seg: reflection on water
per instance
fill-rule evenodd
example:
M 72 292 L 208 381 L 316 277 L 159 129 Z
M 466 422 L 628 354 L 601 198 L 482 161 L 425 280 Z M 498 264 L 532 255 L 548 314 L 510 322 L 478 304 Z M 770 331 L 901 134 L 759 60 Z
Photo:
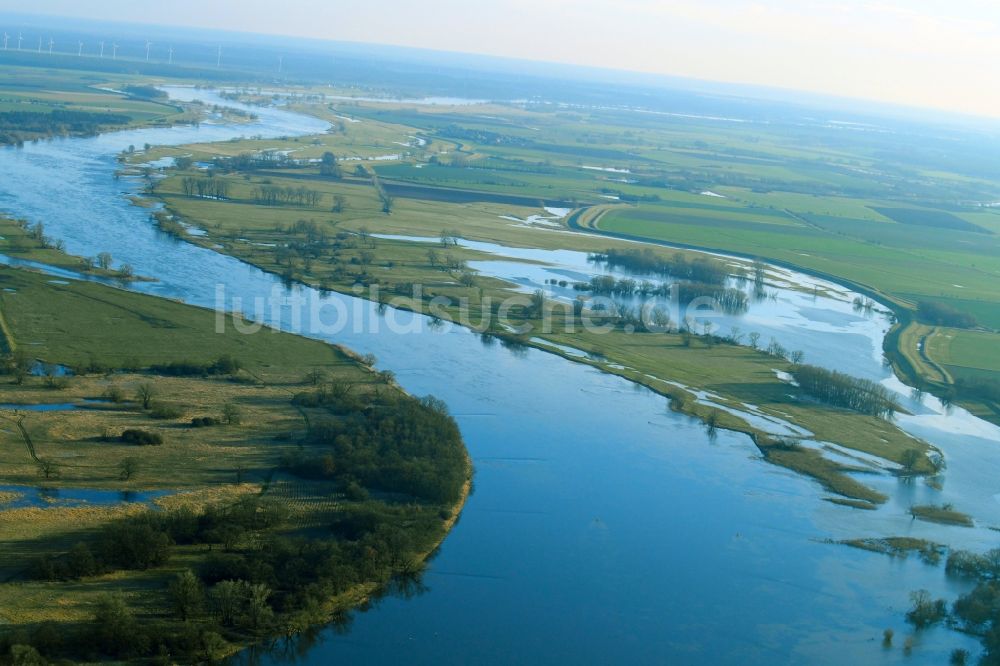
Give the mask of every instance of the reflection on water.
M 282 651 L 261 657 L 262 661 L 325 664 L 340 660 L 374 663 L 538 662 L 543 661 L 747 664 L 800 663 L 905 663 L 901 650 L 883 651 L 878 644 L 884 627 L 903 635 L 902 612 L 914 587 L 953 598 L 963 587 L 938 568 L 824 543 L 824 539 L 910 534 L 986 545 L 985 529 L 960 530 L 910 521 L 901 504 L 937 492 L 919 483 L 894 489 L 891 505 L 872 513 L 827 504 L 817 484 L 764 462 L 747 437 L 721 431 L 711 438 L 702 423 L 671 412 L 661 397 L 626 381 L 538 350 L 509 348 L 464 330 L 440 326 L 409 334 L 371 333 L 371 325 L 390 313 L 367 302 L 340 295 L 314 295 L 339 305 L 366 326 L 347 329 L 333 340 L 379 359 L 412 394 L 432 393 L 446 400 L 461 426 L 476 466 L 475 491 L 456 527 L 418 585 L 373 601 L 366 611 L 294 641 L 277 643 Z M 0 208 L 20 217 L 40 221 L 75 254 L 92 257 L 103 250 L 159 282 L 132 284 L 130 288 L 212 307 L 217 283 L 246 300 L 268 295 L 277 280 L 236 260 L 157 234 L 145 211 L 128 203 L 140 184 L 113 178 L 116 153 L 131 144 L 175 144 L 226 139 L 233 135 L 279 136 L 324 131 L 325 124 L 277 109 L 253 108 L 259 119 L 252 124 L 149 129 L 0 150 Z M 771 300 L 747 314 L 743 325 L 795 337 L 814 363 L 835 349 L 868 374 L 876 360 L 877 321 L 792 293 L 793 305 Z M 923 661 L 943 663 L 954 646 L 976 647 L 970 638 L 936 629 L 922 635 L 916 654 Z M 971 479 L 952 460 L 958 449 L 976 445 L 959 435 L 939 440 L 950 461 L 944 498 Z M 829 320 L 814 319 L 820 342 L 806 334 L 811 306 Z M 186 89 L 172 94 L 218 102 L 209 92 Z M 586 273 L 594 269 L 567 258 L 564 268 Z M 290 299 L 279 314 L 288 323 L 297 302 Z M 308 294 L 306 287 L 292 287 L 285 295 Z
M 63 507 L 108 506 L 126 503 L 141 503 L 150 504 L 157 499 L 171 495 L 174 491 L 161 490 L 155 491 L 119 491 L 77 488 L 43 487 L 0 484 L 0 493 L 9 494 L 12 499 L 0 505 L 0 509 Z

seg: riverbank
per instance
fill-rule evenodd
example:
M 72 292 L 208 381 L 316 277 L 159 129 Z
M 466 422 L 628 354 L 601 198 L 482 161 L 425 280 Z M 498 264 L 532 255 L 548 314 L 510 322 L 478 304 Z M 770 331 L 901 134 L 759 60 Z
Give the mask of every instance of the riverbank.
M 115 281 L 122 284 L 139 281 L 152 281 L 151 278 L 135 275 L 133 269 L 127 264 L 114 267 L 114 259 L 109 253 L 89 258 L 69 256 L 62 249 L 61 242 L 46 235 L 44 224 L 34 224 L 0 215 L 0 255 L 15 260 L 12 262 L 23 268 L 33 269 L 42 271 L 56 269 L 69 276 L 78 276 L 82 278 L 97 278 L 108 282 Z
M 916 303 L 904 300 L 872 285 L 796 262 L 785 260 L 768 255 L 766 260 L 771 264 L 840 284 L 890 308 L 895 316 L 896 321 L 884 340 L 883 349 L 894 370 L 904 383 L 946 400 L 960 404 L 979 417 L 1000 425 L 1000 404 L 989 401 L 974 400 L 958 394 L 956 401 L 955 381 L 934 362 L 922 346 L 923 336 L 919 335 L 922 325 L 916 318 Z M 664 240 L 651 236 L 603 229 L 599 225 L 613 207 L 601 206 L 574 212 L 568 219 L 569 226 L 579 231 L 598 234 L 610 238 L 653 244 L 672 248 L 712 253 L 722 253 L 752 261 L 762 256 L 726 248 Z
M 138 77 L 47 67 L 4 65 L 5 78 L 0 78 L 0 143 L 12 145 L 69 136 L 90 136 L 101 133 L 146 127 L 160 127 L 198 122 L 203 116 L 199 112 L 156 95 L 155 90 L 144 85 Z
M 188 196 L 182 193 L 182 180 L 204 176 L 184 171 L 160 181 L 153 194 L 179 224 L 180 239 L 236 258 L 288 280 L 437 316 L 519 345 L 541 349 L 628 379 L 668 397 L 676 410 L 703 420 L 708 426 L 750 434 L 767 460 L 817 479 L 830 491 L 871 504 L 882 503 L 887 497 L 851 476 L 866 465 L 830 461 L 820 447 L 799 447 L 800 438 L 832 443 L 889 461 L 891 469 L 919 475 L 935 473 L 932 448 L 886 421 L 822 405 L 797 395 L 796 388 L 779 378 L 793 366 L 784 353 L 769 353 L 725 340 L 725 332 L 702 335 L 624 332 L 624 323 L 609 314 L 590 313 L 616 330 L 608 335 L 596 335 L 579 326 L 568 327 L 560 314 L 552 331 L 516 335 L 493 322 L 484 327 L 467 322 L 488 322 L 497 303 L 514 298 L 527 299 L 515 284 L 467 268 L 503 258 L 463 247 L 443 231 L 441 243 L 374 237 L 372 229 L 420 235 L 463 213 L 476 220 L 476 206 L 433 202 L 396 204 L 391 215 L 380 214 L 374 190 L 360 191 L 357 183 L 342 184 L 295 171 L 295 183 L 344 198 L 347 213 L 327 222 L 302 219 L 304 207 L 253 205 L 252 194 L 259 178 L 225 174 L 213 177 L 226 182 L 229 192 L 225 200 Z M 541 317 L 516 307 L 515 324 L 542 332 Z M 555 240 L 563 247 L 575 247 L 577 239 L 589 248 L 599 247 L 599 238 L 562 234 Z M 265 180 L 278 187 L 289 177 L 284 170 L 270 169 Z M 474 225 L 458 227 L 457 235 L 478 237 L 487 232 Z M 523 245 L 542 232 L 521 229 L 519 239 Z M 413 285 L 420 285 L 420 295 L 414 296 Z

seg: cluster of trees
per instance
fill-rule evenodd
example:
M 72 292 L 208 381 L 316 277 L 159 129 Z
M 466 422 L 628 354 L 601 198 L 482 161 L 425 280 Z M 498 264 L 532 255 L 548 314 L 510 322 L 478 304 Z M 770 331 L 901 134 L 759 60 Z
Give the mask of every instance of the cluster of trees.
M 245 152 L 233 157 L 219 156 L 214 157 L 212 162 L 214 167 L 224 172 L 252 172 L 262 170 L 294 167 L 300 164 L 283 152 L 270 150 L 258 152 Z
M 1000 666 L 1000 549 L 993 549 L 982 555 L 964 551 L 952 551 L 947 560 L 946 571 L 951 575 L 967 578 L 976 582 L 976 586 L 970 591 L 962 595 L 949 608 L 945 599 L 934 599 L 927 590 L 918 590 L 911 594 L 912 607 L 907 614 L 907 620 L 918 629 L 923 629 L 946 621 L 963 632 L 979 637 L 985 650 L 978 663 L 982 666 Z M 956 650 L 951 657 L 951 664 L 966 664 L 969 656 L 966 650 Z
M 213 176 L 209 176 L 205 178 L 195 178 L 191 176 L 187 176 L 181 179 L 181 191 L 189 197 L 197 196 L 209 199 L 218 199 L 225 200 L 229 198 L 229 181 L 224 178 L 217 178 Z
M 804 354 L 801 350 L 791 351 L 783 345 L 775 338 L 771 338 L 767 346 L 762 348 L 760 346 L 760 334 L 756 332 L 751 332 L 748 336 L 749 345 L 752 349 L 760 351 L 770 356 L 786 360 L 795 365 L 800 365 L 804 359 Z
M 130 84 L 122 87 L 122 91 L 128 95 L 145 99 L 156 100 L 164 100 L 168 98 L 168 94 L 154 86 Z
M 966 551 L 952 551 L 947 560 L 946 569 L 948 573 L 987 580 L 1000 581 L 1000 547 L 983 554 L 979 554 Z
M 532 140 L 521 137 L 493 132 L 476 128 L 466 128 L 456 124 L 451 124 L 437 131 L 439 136 L 467 141 L 471 143 L 510 146 L 529 146 L 533 144 Z
M 253 189 L 252 196 L 255 204 L 267 206 L 294 205 L 314 207 L 319 206 L 323 199 L 323 194 L 319 191 L 304 187 L 281 186 L 264 184 Z
M 810 365 L 796 365 L 790 373 L 805 393 L 823 402 L 862 413 L 883 418 L 889 418 L 900 409 L 891 392 L 880 384 L 869 380 L 852 377 L 846 374 Z
M 679 302 L 688 304 L 696 299 L 710 299 L 724 312 L 728 314 L 741 314 L 746 313 L 749 307 L 749 300 L 745 292 L 738 289 L 721 287 L 711 284 L 692 282 L 678 282 L 676 286 Z
M 377 176 L 373 174 L 372 177 L 372 183 L 378 197 L 382 205 L 382 212 L 386 214 L 390 214 L 393 208 L 394 202 L 394 198 L 387 192 Z
M 332 417 L 313 420 L 309 437 L 316 450 L 314 457 L 294 461 L 292 465 L 295 473 L 312 478 L 336 477 L 342 480 L 356 480 L 363 486 L 414 497 L 434 503 L 451 503 L 459 498 L 465 479 L 466 462 L 464 448 L 457 425 L 442 402 L 431 397 L 419 399 L 381 395 L 372 403 L 362 408 L 359 396 L 346 386 L 323 385 L 315 391 L 296 395 L 296 403 L 302 406 L 325 408 Z M 329 458 L 336 462 L 333 471 L 326 463 Z
M 49 112 L 33 111 L 12 111 L 0 112 L 0 143 L 19 145 L 26 141 L 38 138 L 72 135 L 91 135 L 109 127 L 128 124 L 131 119 L 128 115 L 111 113 L 56 109 Z
M 222 355 L 213 361 L 205 363 L 188 360 L 171 362 L 166 364 L 158 364 L 150 366 L 150 370 L 156 374 L 168 376 L 200 376 L 223 375 L 236 375 L 242 368 L 242 362 L 229 355 Z
M 656 194 L 635 194 L 623 192 L 620 190 L 609 188 L 601 188 L 599 191 L 604 195 L 614 197 L 619 201 L 625 203 L 656 202 L 661 200 L 660 196 Z
M 321 156 L 319 171 L 321 176 L 333 178 L 342 178 L 342 172 L 336 156 L 331 152 L 327 151 Z
M 45 234 L 45 228 L 43 223 L 39 222 L 32 224 L 25 220 L 18 220 L 18 224 L 25 232 L 28 238 L 36 243 L 39 248 L 46 249 L 54 249 L 58 251 L 64 251 L 64 241 L 53 239 Z
M 58 556 L 45 555 L 34 561 L 29 572 L 32 578 L 40 580 L 75 580 L 119 570 L 145 570 L 165 564 L 169 559 L 172 540 L 168 531 L 160 528 L 156 521 L 141 516 L 110 524 L 102 529 L 94 541 L 77 543 L 70 551 Z
M 163 441 L 162 435 L 156 432 L 139 429 L 126 429 L 121 433 L 120 440 L 124 443 L 140 446 L 157 446 L 162 445 Z
M 919 301 L 917 307 L 917 316 L 920 321 L 927 324 L 969 329 L 978 327 L 978 321 L 973 315 L 962 312 L 945 303 L 929 301 Z
M 615 279 L 612 275 L 593 276 L 589 282 L 580 282 L 573 285 L 574 289 L 578 291 L 587 291 L 602 295 L 641 296 L 665 296 L 669 294 L 670 283 L 663 283 L 659 285 L 647 280 L 640 282 L 630 278 Z
M 210 198 L 222 200 L 228 200 L 230 191 L 230 185 L 228 181 L 222 178 L 214 177 L 186 177 L 182 179 L 181 184 L 183 193 L 188 196 L 196 196 L 204 198 Z
M 303 237 L 306 245 L 323 245 L 327 240 L 328 235 L 326 229 L 314 220 L 300 219 L 293 223 L 288 225 L 278 225 L 275 230 L 289 235 Z M 338 236 L 338 240 L 345 240 L 347 237 L 346 233 L 342 236 Z
M 186 508 L 172 513 L 151 512 L 107 525 L 91 542 L 79 542 L 67 554 L 40 557 L 31 568 L 32 577 L 44 580 L 75 580 L 117 571 L 148 570 L 168 563 L 175 545 L 203 544 L 220 546 L 220 557 L 209 557 L 197 572 L 183 571 L 160 594 L 177 623 L 141 623 L 120 596 L 108 596 L 98 603 L 92 623 L 76 631 L 61 629 L 59 641 L 38 633 L 17 639 L 48 657 L 89 655 L 94 662 L 104 658 L 133 659 L 165 653 L 192 658 L 205 652 L 205 634 L 215 633 L 211 644 L 215 650 L 226 643 L 219 633 L 228 630 L 234 635 L 271 630 L 275 619 L 275 587 L 290 593 L 307 573 L 294 561 L 286 571 L 274 571 L 265 560 L 275 561 L 280 558 L 255 554 L 257 549 L 246 546 L 247 557 L 243 557 L 241 546 L 259 538 L 269 539 L 287 517 L 287 511 L 278 503 L 249 498 L 227 507 L 211 507 L 199 513 Z M 313 560 L 312 576 L 318 579 L 320 566 L 349 565 L 348 561 Z M 303 551 L 299 543 L 277 549 L 282 556 Z M 284 605 L 293 610 L 294 601 Z M 193 620 L 201 620 L 196 627 L 192 627 Z
M 631 278 L 616 278 L 606 275 L 593 277 L 589 282 L 574 283 L 573 288 L 578 291 L 586 291 L 601 295 L 631 297 L 667 297 L 671 295 L 671 290 L 675 288 L 679 302 L 687 303 L 700 298 L 712 299 L 721 310 L 729 314 L 738 314 L 745 313 L 750 305 L 746 293 L 738 289 L 723 287 L 719 285 L 696 282 L 664 282 L 659 285 L 648 280 L 638 281 Z
M 600 254 L 591 255 L 592 260 L 604 262 L 611 267 L 621 267 L 634 272 L 667 275 L 679 279 L 718 285 L 723 284 L 730 275 L 730 271 L 724 262 L 708 257 L 697 257 L 691 261 L 681 253 L 675 253 L 669 258 L 664 257 L 648 249 L 610 249 Z
M 417 579 L 423 554 L 441 537 L 443 521 L 451 517 L 450 504 L 458 499 L 467 474 L 464 450 L 455 424 L 439 400 L 406 396 L 356 393 L 349 385 L 330 382 L 320 371 L 306 378 L 316 389 L 297 398 L 299 404 L 328 411 L 329 415 L 310 432 L 308 446 L 319 456 L 298 461 L 294 469 L 312 477 L 328 479 L 330 496 L 338 498 L 334 512 L 326 514 L 328 530 L 323 538 L 289 537 L 291 515 L 282 499 L 266 495 L 246 497 L 227 505 L 149 512 L 112 523 L 92 538 L 61 554 L 41 557 L 30 567 L 33 578 L 48 580 L 75 580 L 117 571 L 145 570 L 168 565 L 176 546 L 203 545 L 201 560 L 180 573 L 161 590 L 147 592 L 143 602 L 169 610 L 169 617 L 140 618 L 119 595 L 101 599 L 90 622 L 78 627 L 50 626 L 51 632 L 35 628 L 8 637 L 0 649 L 41 660 L 85 656 L 90 661 L 155 658 L 163 654 L 182 661 L 212 661 L 229 641 L 242 642 L 277 631 L 291 634 L 327 619 L 324 608 L 331 598 L 364 583 L 405 585 Z M 369 499 L 366 484 L 396 494 L 393 502 Z
M 973 378 L 961 377 L 956 380 L 953 391 L 954 396 L 997 403 L 1000 404 L 1000 381 L 984 378 Z
M 876 308 L 877 304 L 873 299 L 867 297 L 857 296 L 853 299 L 853 309 L 857 312 L 871 313 Z

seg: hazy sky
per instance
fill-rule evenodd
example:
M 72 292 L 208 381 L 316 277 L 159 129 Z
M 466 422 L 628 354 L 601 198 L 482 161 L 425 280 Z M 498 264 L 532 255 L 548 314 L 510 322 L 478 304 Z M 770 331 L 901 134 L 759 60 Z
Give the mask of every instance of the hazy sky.
M 610 67 L 715 80 L 770 85 L 1000 117 L 1000 89 L 995 76 L 1000 60 L 1000 3 L 995 0 L 310 0 L 32 0 L 0 0 L 0 9 L 128 21 L 184 25 L 420 47 Z

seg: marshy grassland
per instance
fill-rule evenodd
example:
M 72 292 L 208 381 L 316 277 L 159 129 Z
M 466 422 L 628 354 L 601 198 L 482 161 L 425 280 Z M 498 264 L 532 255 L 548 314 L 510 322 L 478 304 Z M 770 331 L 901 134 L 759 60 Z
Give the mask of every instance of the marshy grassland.
M 164 649 L 189 659 L 215 658 L 276 631 L 298 631 L 349 609 L 398 575 L 413 576 L 454 521 L 468 491 L 470 467 L 456 427 L 439 404 L 406 396 L 388 377 L 336 346 L 266 329 L 254 334 L 238 334 L 229 320 L 225 333 L 216 333 L 216 313 L 91 282 L 57 280 L 29 270 L 0 267 L 0 304 L 8 366 L 0 381 L 0 476 L 5 487 L 0 508 L 0 613 L 3 641 L 33 646 L 49 658 L 143 658 Z M 177 612 L 176 581 L 189 583 L 190 609 Z M 232 592 L 234 610 L 220 617 L 212 600 Z M 219 582 L 244 579 L 262 587 L 220 590 Z M 120 623 L 112 633 L 100 631 L 110 612 Z M 381 439 L 396 428 L 415 428 L 408 436 Z M 337 435 L 351 438 L 350 451 L 338 449 Z M 248 567 L 269 567 L 267 575 L 248 574 Z M 36 487 L 59 489 L 37 496 Z M 294 580 L 283 567 L 295 566 Z

